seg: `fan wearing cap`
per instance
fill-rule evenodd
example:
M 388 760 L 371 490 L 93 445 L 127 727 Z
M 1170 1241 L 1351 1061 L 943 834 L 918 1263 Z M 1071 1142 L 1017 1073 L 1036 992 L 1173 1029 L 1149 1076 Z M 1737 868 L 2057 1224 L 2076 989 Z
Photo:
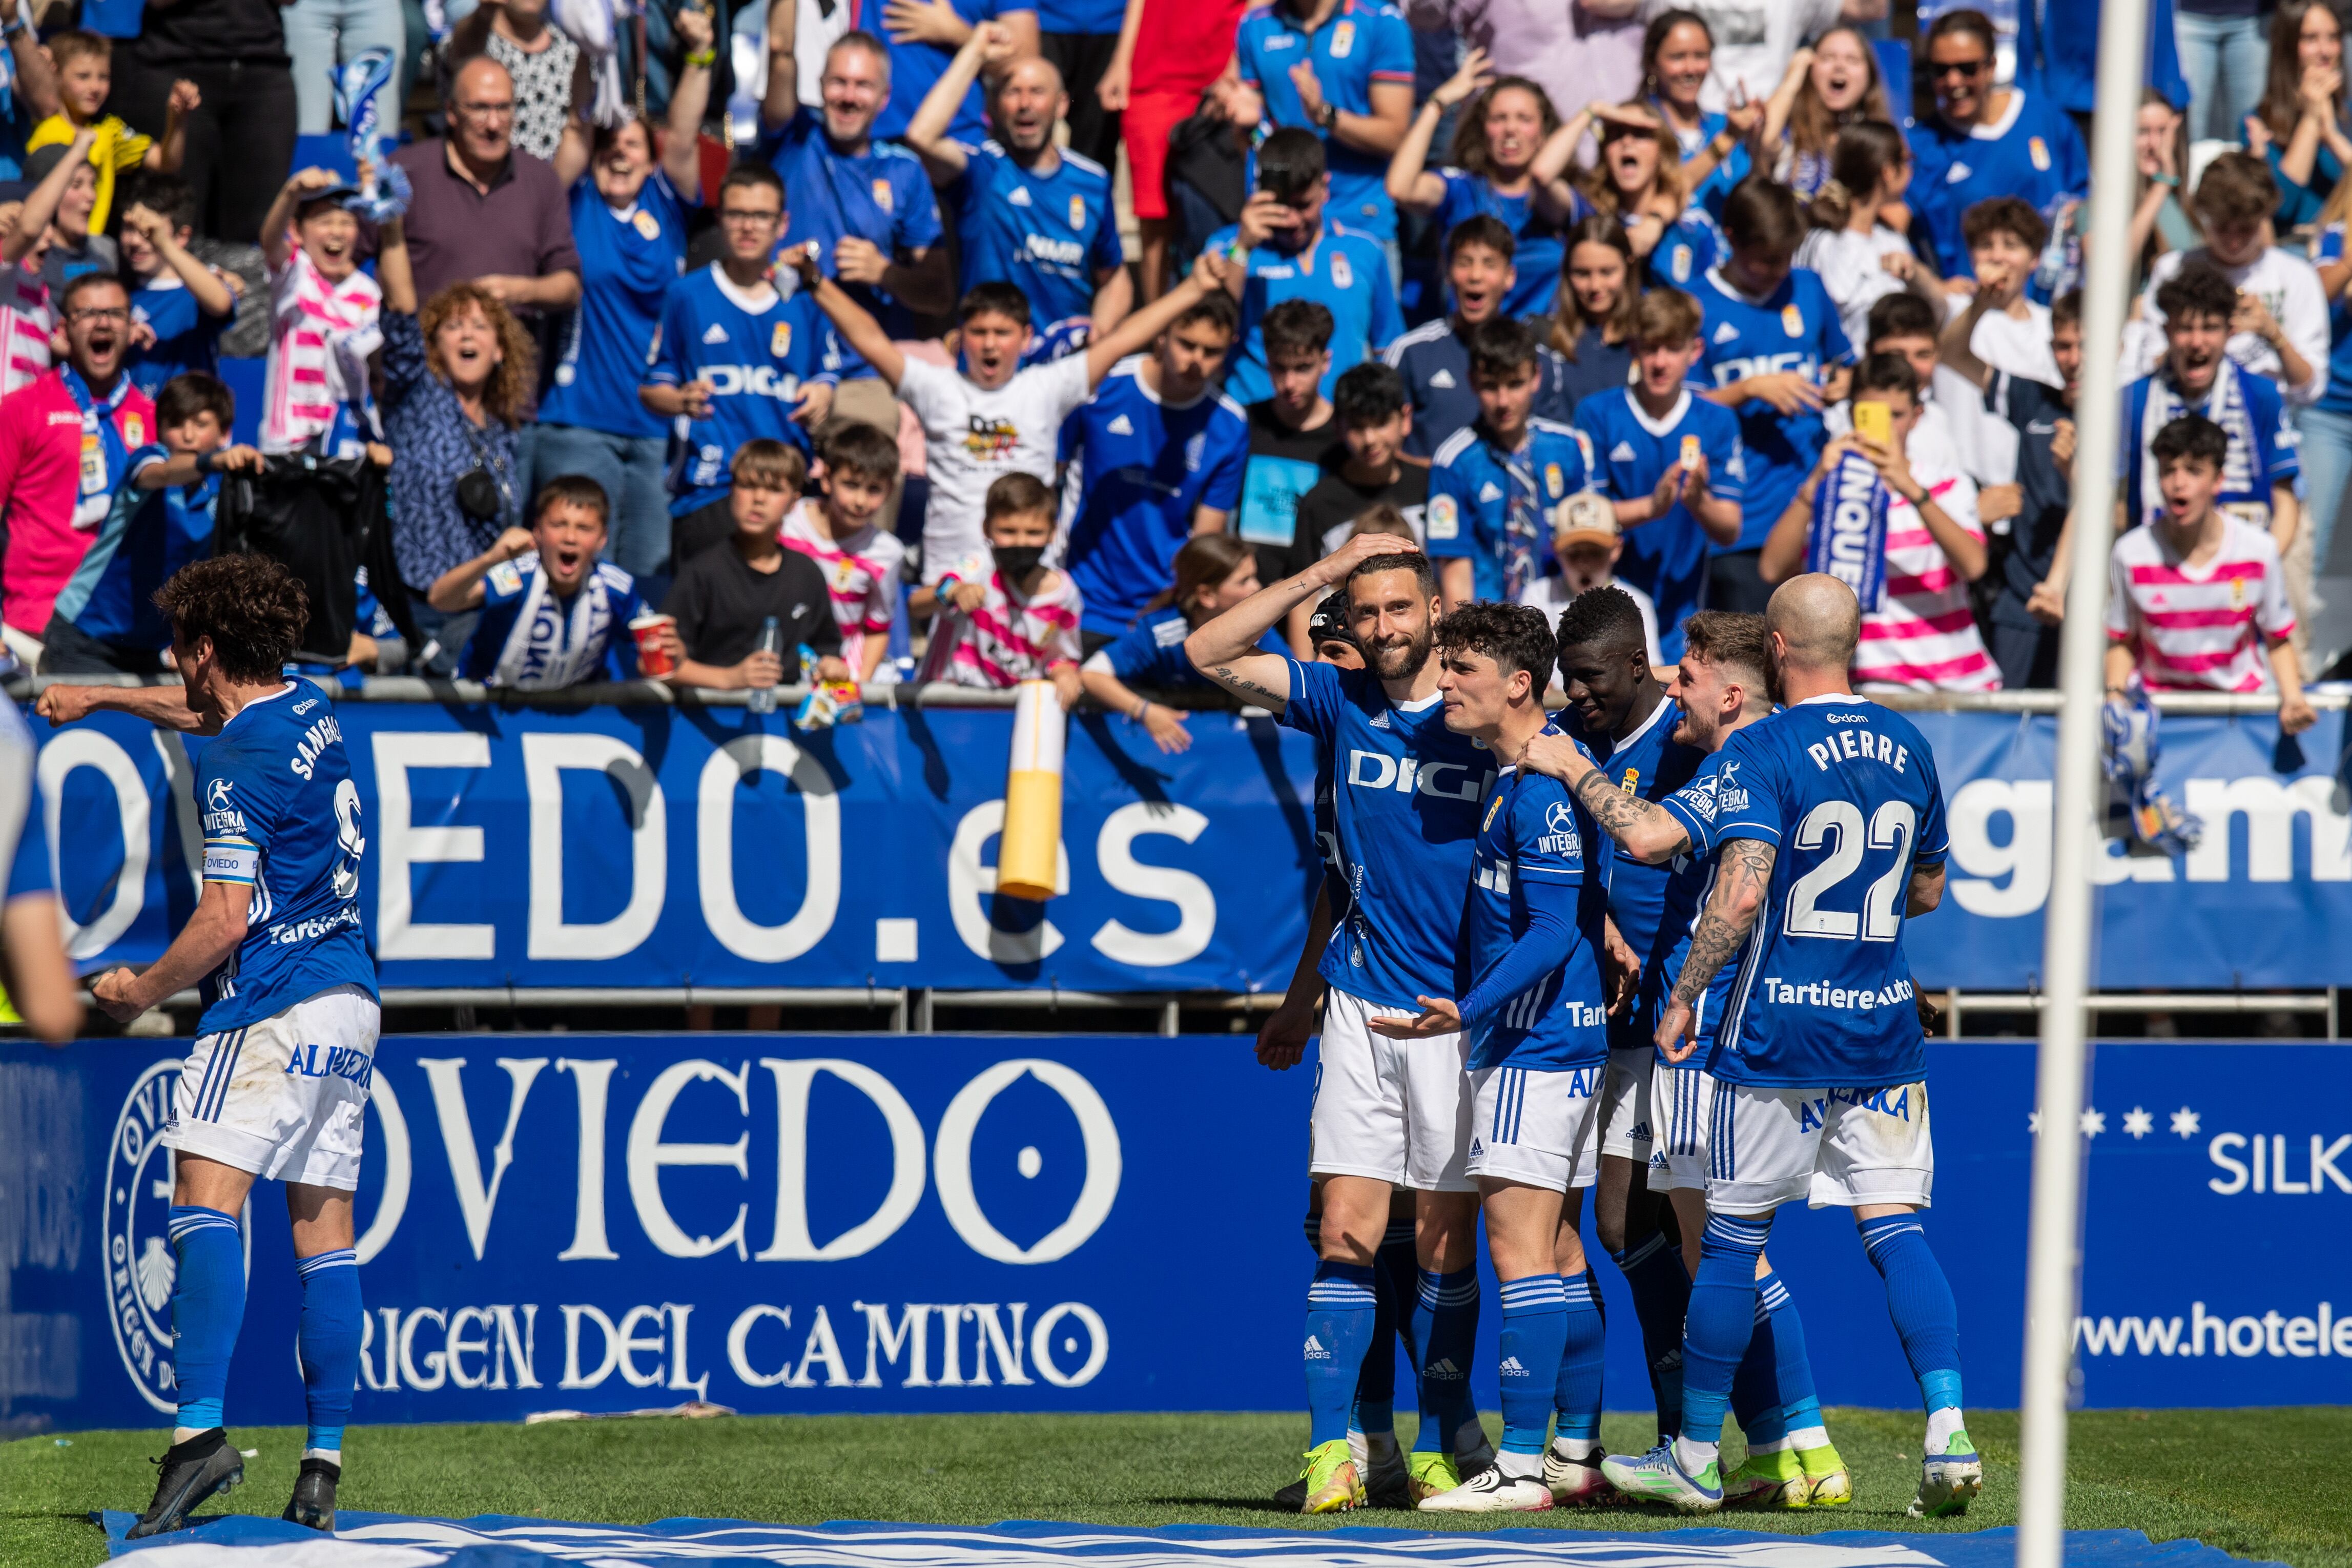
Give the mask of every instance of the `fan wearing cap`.
M 1671 673 L 1662 655 L 1654 603 L 1646 593 L 1614 575 L 1614 569 L 1624 549 L 1624 537 L 1613 505 L 1597 490 L 1588 489 L 1568 497 L 1553 512 L 1552 550 L 1560 573 L 1536 578 L 1522 588 L 1516 602 L 1541 608 L 1552 622 L 1575 598 L 1596 588 L 1613 587 L 1626 595 L 1640 611 L 1651 668 Z
M 359 224 L 347 204 L 360 195 L 357 184 L 326 168 L 310 167 L 298 172 L 282 185 L 263 223 L 263 254 L 270 291 L 270 341 L 258 445 L 265 453 L 286 453 L 320 443 L 331 458 L 369 438 L 368 358 L 380 344 L 383 296 L 376 280 L 359 270 Z

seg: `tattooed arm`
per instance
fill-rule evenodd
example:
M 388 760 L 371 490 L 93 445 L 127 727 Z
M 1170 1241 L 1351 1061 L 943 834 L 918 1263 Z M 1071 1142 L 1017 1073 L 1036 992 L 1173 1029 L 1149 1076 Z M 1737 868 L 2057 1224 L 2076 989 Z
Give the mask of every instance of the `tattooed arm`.
M 1714 889 L 1693 932 L 1691 946 L 1655 1036 L 1659 1047 L 1673 1063 L 1688 1059 L 1695 1049 L 1696 1005 L 1718 972 L 1741 949 L 1767 897 L 1777 847 L 1761 840 L 1736 838 L 1723 844 Z
M 1184 645 L 1188 658 L 1202 676 L 1248 704 L 1281 711 L 1290 700 L 1288 659 L 1259 650 L 1258 640 L 1270 629 L 1282 624 L 1291 610 L 1344 580 L 1359 561 L 1387 552 L 1412 550 L 1412 542 L 1382 535 L 1361 535 L 1303 572 L 1263 590 L 1192 631 Z
M 1664 863 L 1689 848 L 1688 832 L 1664 809 L 1612 784 L 1604 772 L 1594 765 L 1572 740 L 1561 735 L 1538 734 L 1523 749 L 1518 761 L 1520 767 L 1561 780 L 1602 829 L 1638 860 L 1652 865 Z

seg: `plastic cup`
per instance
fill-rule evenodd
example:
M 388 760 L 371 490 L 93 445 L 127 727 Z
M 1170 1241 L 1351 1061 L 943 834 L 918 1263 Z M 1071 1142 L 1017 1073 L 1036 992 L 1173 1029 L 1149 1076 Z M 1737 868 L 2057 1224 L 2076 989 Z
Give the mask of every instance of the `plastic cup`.
M 664 679 L 675 673 L 676 665 L 662 635 L 676 626 L 675 617 L 664 614 L 647 613 L 632 620 L 628 625 L 636 646 L 640 673 L 648 679 Z

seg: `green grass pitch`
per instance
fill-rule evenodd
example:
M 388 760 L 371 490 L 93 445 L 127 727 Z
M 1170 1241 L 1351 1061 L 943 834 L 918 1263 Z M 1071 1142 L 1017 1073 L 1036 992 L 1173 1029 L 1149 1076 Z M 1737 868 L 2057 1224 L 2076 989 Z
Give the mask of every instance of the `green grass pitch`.
M 341 1503 L 348 1509 L 452 1517 L 497 1512 L 621 1523 L 686 1515 L 808 1523 L 841 1519 L 978 1524 L 1019 1518 L 1142 1526 L 1185 1522 L 1278 1529 L 1356 1524 L 1419 1528 L 1416 1515 L 1365 1510 L 1308 1521 L 1273 1511 L 1265 1498 L 1296 1473 L 1304 1422 L 1295 1415 L 854 1416 L 598 1421 L 573 1425 L 354 1427 Z M 2329 1479 L 2352 1426 L 2352 1409 L 2102 1412 L 2077 1415 L 2073 1427 L 2069 1526 L 2139 1529 L 2157 1540 L 2192 1536 L 2235 1553 L 2311 1568 L 2352 1568 L 2352 1494 Z M 102 1562 L 104 1545 L 87 1511 L 145 1506 L 163 1432 L 89 1432 L 0 1444 L 0 1568 L 60 1568 Z M 2014 1415 L 1979 1411 L 1969 1426 L 1989 1463 L 1986 1491 L 1965 1521 L 1923 1525 L 1902 1517 L 1916 1482 L 1921 1421 L 1916 1412 L 1833 1410 L 1828 1423 L 1857 1480 L 1853 1505 L 1820 1513 L 1728 1513 L 1708 1522 L 1772 1531 L 1973 1529 L 2014 1523 L 2017 1452 Z M 232 1436 L 257 1454 L 226 1509 L 274 1514 L 283 1508 L 298 1465 L 299 1430 L 244 1427 Z M 1501 1517 L 1496 1524 L 1621 1531 L 1671 1527 L 1664 1513 L 1619 1509 Z M 1646 1417 L 1612 1415 L 1603 1434 L 1620 1451 L 1647 1446 Z

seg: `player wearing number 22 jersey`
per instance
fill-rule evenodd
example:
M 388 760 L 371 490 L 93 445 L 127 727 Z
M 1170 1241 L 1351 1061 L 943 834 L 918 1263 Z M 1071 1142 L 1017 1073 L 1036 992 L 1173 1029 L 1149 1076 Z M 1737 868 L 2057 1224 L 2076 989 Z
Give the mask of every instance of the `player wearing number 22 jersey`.
M 1607 1462 L 1609 1478 L 1629 1491 L 1700 1511 L 1720 1505 L 1715 1444 L 1754 1321 L 1756 1268 L 1777 1206 L 1791 1200 L 1855 1208 L 1864 1244 L 1887 1287 L 1889 1306 L 1929 1412 L 1925 1472 L 1915 1513 L 1960 1512 L 1980 1482 L 1980 1466 L 1960 1422 L 1957 1310 L 1917 1215 L 1930 1201 L 1933 1170 L 1922 1037 L 1903 936 L 1917 876 L 1937 892 L 1948 847 L 1942 798 L 1929 746 L 1905 717 L 1844 691 L 1810 696 L 1732 734 L 1716 759 L 1713 811 L 1677 812 L 1698 855 L 1718 856 L 1717 887 L 1749 885 L 1769 866 L 1717 1031 L 1707 1143 L 1707 1222 L 1686 1325 L 1683 1434 L 1642 1460 Z M 1727 920 L 1720 893 L 1701 915 L 1692 955 L 1709 943 L 1704 923 Z M 1677 996 L 1706 977 L 1685 972 Z

